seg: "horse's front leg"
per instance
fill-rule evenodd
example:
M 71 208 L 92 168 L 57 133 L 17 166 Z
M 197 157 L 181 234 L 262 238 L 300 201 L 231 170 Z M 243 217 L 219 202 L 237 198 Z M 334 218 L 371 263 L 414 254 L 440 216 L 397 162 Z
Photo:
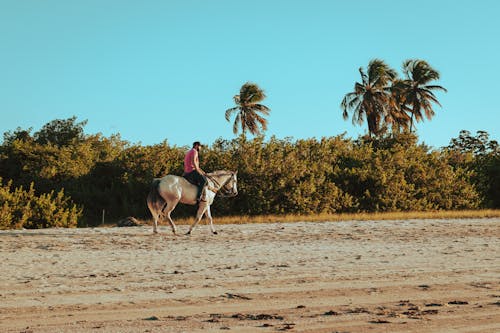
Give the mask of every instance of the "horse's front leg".
M 205 213 L 209 220 L 210 224 L 210 228 L 213 234 L 218 234 L 214 227 L 213 222 L 213 220 L 211 214 L 210 206 L 207 206 L 207 209 Z
M 208 202 L 201 202 L 198 209 L 195 220 L 191 226 L 186 234 L 186 235 L 190 235 L 192 231 L 200 221 L 208 207 L 209 207 L 207 203 Z

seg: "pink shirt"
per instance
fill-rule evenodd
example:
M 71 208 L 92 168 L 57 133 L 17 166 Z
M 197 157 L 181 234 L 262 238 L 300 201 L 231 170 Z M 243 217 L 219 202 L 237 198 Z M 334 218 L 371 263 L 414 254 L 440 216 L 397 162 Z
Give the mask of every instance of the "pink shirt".
M 184 173 L 189 173 L 196 169 L 195 166 L 194 162 L 198 152 L 193 148 L 186 153 L 184 160 Z

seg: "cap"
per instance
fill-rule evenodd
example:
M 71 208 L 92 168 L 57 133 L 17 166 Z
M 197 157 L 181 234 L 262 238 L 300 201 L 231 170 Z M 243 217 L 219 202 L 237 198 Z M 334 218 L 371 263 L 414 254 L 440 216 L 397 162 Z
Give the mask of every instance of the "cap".
M 194 141 L 196 142 L 193 142 L 193 147 L 197 145 L 203 147 L 205 146 L 198 141 Z

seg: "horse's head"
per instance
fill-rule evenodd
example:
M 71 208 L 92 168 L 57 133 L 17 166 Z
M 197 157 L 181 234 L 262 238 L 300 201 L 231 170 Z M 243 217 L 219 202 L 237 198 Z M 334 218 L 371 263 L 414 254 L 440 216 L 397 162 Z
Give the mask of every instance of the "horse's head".
M 224 194 L 224 196 L 233 197 L 237 195 L 238 194 L 237 183 L 237 171 L 235 172 L 230 171 L 229 173 L 229 177 L 225 182 L 221 189 Z

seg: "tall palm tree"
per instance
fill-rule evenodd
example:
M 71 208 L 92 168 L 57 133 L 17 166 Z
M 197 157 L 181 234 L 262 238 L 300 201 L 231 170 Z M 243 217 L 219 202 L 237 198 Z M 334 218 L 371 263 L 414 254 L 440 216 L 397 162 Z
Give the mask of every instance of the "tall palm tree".
M 397 73 L 382 60 L 378 59 L 374 59 L 369 62 L 366 73 L 361 66 L 359 70 L 361 77 L 361 82 L 356 82 L 354 86 L 354 91 L 346 94 L 341 103 L 341 107 L 344 119 L 349 117 L 348 111 L 353 111 L 352 120 L 353 124 L 361 125 L 366 118 L 368 125 L 369 135 L 378 135 L 383 133 L 386 129 L 383 123 L 386 117 L 386 113 L 391 95 L 388 90 L 388 84 L 397 77 Z
M 410 127 L 410 132 L 413 130 L 414 122 L 423 121 L 424 117 L 430 120 L 435 114 L 435 113 L 432 107 L 432 102 L 440 106 L 441 105 L 432 91 L 437 90 L 448 92 L 444 87 L 437 85 L 429 85 L 429 82 L 440 79 L 440 73 L 432 68 L 426 61 L 417 59 L 411 59 L 405 61 L 403 64 L 403 71 L 407 78 L 405 81 L 406 85 L 404 96 L 405 104 L 409 107 L 412 107 L 407 109 L 411 114 Z
M 240 126 L 244 135 L 248 129 L 251 134 L 255 135 L 259 134 L 267 129 L 267 120 L 263 117 L 269 115 L 270 109 L 266 106 L 258 103 L 263 101 L 266 96 L 263 90 L 255 83 L 247 82 L 241 88 L 239 94 L 233 97 L 236 106 L 225 111 L 225 119 L 229 122 L 232 114 L 236 112 L 236 116 L 233 125 L 233 133 L 237 135 Z

